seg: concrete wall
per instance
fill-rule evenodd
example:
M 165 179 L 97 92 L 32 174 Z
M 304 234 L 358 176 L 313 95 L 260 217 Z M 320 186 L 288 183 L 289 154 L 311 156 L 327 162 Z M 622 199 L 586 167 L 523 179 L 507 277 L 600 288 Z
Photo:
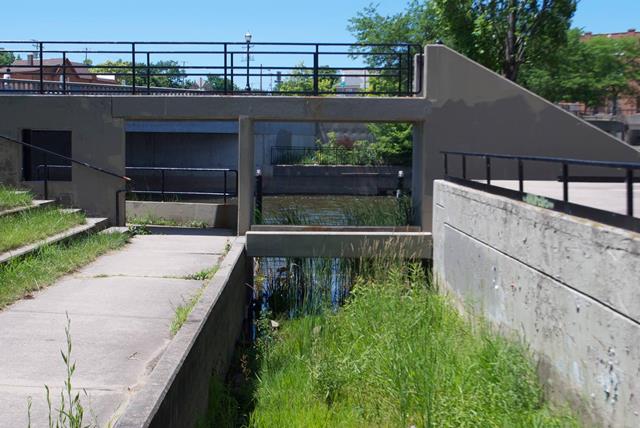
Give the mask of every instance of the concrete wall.
M 416 144 L 423 145 L 415 151 L 423 150 L 413 167 L 414 172 L 421 170 L 424 174 L 421 180 L 424 184 L 421 201 L 422 224 L 425 229 L 431 224 L 432 190 L 431 181 L 444 175 L 441 150 L 456 150 L 521 155 L 555 156 L 585 159 L 629 161 L 640 161 L 640 153 L 626 144 L 497 74 L 442 45 L 431 45 L 426 47 L 426 65 L 425 69 L 426 97 L 432 108 L 419 127 Z M 538 164 L 525 166 L 526 178 L 555 179 L 560 175 L 560 166 Z M 515 161 L 497 161 L 492 164 L 492 173 L 495 178 L 513 179 L 517 177 L 517 166 Z M 469 176 L 485 177 L 479 158 L 475 163 L 468 161 Z M 571 173 L 611 174 L 611 170 L 581 170 L 573 167 Z M 452 169 L 452 173 L 456 172 L 459 162 Z
M 209 387 L 212 375 L 223 381 L 234 353 L 236 342 L 240 338 L 248 300 L 248 294 L 252 265 L 244 253 L 244 239 L 237 239 L 212 280 L 182 327 L 173 339 L 154 368 L 144 386 L 133 395 L 115 426 L 120 428 L 163 427 L 192 427 L 206 414 L 209 400 Z
M 143 218 L 147 216 L 159 217 L 180 222 L 201 222 L 211 227 L 226 228 L 235 230 L 237 226 L 237 205 L 227 204 L 168 202 L 136 201 L 126 201 L 126 210 L 127 220 L 130 221 L 134 217 Z
M 443 181 L 436 181 L 434 191 L 433 256 L 435 273 L 442 287 L 470 311 L 478 312 L 505 333 L 521 338 L 537 356 L 540 375 L 552 398 L 561 403 L 568 402 L 588 420 L 599 426 L 636 427 L 640 425 L 640 384 L 636 381 L 640 368 L 640 295 L 637 289 L 640 276 L 640 234 L 603 225 Z
M 407 193 L 411 190 L 411 168 L 403 166 L 272 166 L 272 177 L 263 177 L 263 186 L 265 194 L 334 194 L 357 195 L 376 195 L 393 193 L 397 187 L 398 181 L 398 171 L 402 170 L 404 174 L 404 188 Z
M 6 96 L 0 98 L 0 134 L 21 140 L 21 129 L 56 130 L 69 130 L 72 134 L 72 157 L 84 162 L 124 175 L 124 135 L 123 120 L 112 117 L 111 100 L 105 97 L 58 97 Z M 81 207 L 91 216 L 103 216 L 115 219 L 116 204 L 115 199 L 116 190 L 124 188 L 124 181 L 75 164 L 72 168 L 72 183 L 55 183 L 51 187 L 51 196 Z M 22 154 L 21 147 L 0 139 L 0 182 L 21 186 Z M 42 188 L 39 182 L 33 189 Z

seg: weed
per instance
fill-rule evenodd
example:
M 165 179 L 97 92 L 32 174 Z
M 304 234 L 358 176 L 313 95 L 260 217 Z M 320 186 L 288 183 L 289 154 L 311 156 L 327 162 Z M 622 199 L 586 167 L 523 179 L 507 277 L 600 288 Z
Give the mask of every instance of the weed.
M 176 336 L 175 335 L 185 323 L 189 315 L 201 297 L 207 285 L 201 287 L 193 297 L 187 301 L 184 301 L 182 305 L 177 306 L 175 309 L 175 314 L 170 327 L 170 331 L 172 336 Z
M 189 274 L 182 279 L 193 280 L 199 280 L 203 281 L 211 279 L 214 276 L 218 269 L 218 265 L 210 268 L 204 269 L 200 271 L 193 274 Z
M 182 227 L 199 228 L 207 228 L 208 226 L 206 222 L 197 220 L 177 220 L 169 219 L 157 216 L 150 214 L 145 215 L 137 217 L 137 215 L 127 219 L 127 223 L 138 225 L 145 225 L 168 226 Z
M 18 207 L 30 205 L 32 202 L 33 197 L 31 193 L 26 191 L 19 191 L 15 189 L 0 185 L 0 211 Z

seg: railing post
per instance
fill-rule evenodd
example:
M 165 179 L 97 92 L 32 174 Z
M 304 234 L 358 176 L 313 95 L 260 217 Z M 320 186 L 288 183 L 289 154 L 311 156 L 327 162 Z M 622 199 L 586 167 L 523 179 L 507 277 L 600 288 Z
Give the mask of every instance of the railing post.
M 40 94 L 44 94 L 44 80 L 43 51 L 44 53 L 43 47 L 43 43 L 39 41 L 39 76 Z
M 131 43 L 132 57 L 132 94 L 136 95 L 136 62 L 135 43 Z
M 634 213 L 634 193 L 633 195 L 634 188 L 634 184 L 633 182 L 634 178 L 633 169 L 629 168 L 626 172 L 627 196 L 627 215 L 633 217 Z
M 319 46 L 317 43 L 315 46 L 314 59 L 313 82 L 313 93 L 315 96 L 319 95 Z
M 224 43 L 224 62 L 223 83 L 223 90 L 225 95 L 226 95 L 228 91 L 227 74 L 227 59 L 228 53 L 227 51 L 228 47 L 227 43 Z
M 261 169 L 257 169 L 255 179 L 256 186 L 255 203 L 255 224 L 261 224 L 262 222 L 263 197 L 262 178 L 262 174 Z
M 396 192 L 396 198 L 398 199 L 402 196 L 402 192 L 404 188 L 404 174 L 403 170 L 399 170 L 397 176 L 398 178 Z
M 151 77 L 150 68 L 150 52 L 146 51 L 146 69 L 147 91 L 147 95 L 150 94 L 150 86 L 151 88 L 150 81 Z
M 448 157 L 447 153 L 443 153 L 444 170 L 444 174 L 446 178 L 448 175 Z
M 62 84 L 62 88 L 63 94 L 66 94 L 66 52 L 63 52 L 62 65 L 62 75 L 63 79 Z
M 401 96 L 402 94 L 402 56 L 400 53 L 398 56 L 398 94 L 396 95 Z
M 485 156 L 486 166 L 486 183 L 487 185 L 491 185 L 491 159 L 489 156 Z
M 45 156 L 45 162 L 44 166 L 45 166 L 44 186 L 44 199 L 47 200 L 48 198 L 48 187 L 49 173 L 49 169 L 46 154 Z
M 412 92 L 412 88 L 411 87 L 413 79 L 413 68 L 411 51 L 411 47 L 409 44 L 407 47 L 407 56 L 406 58 L 407 70 L 406 96 L 410 96 Z
M 162 200 L 164 203 L 165 199 L 165 171 L 163 168 L 161 171 L 161 194 Z
M 226 169 L 223 173 L 224 177 L 224 184 L 223 193 L 224 191 L 223 197 L 223 201 L 226 206 L 227 202 L 227 171 Z
M 563 163 L 562 165 L 562 169 L 563 191 L 563 201 L 567 204 L 569 200 L 568 195 L 568 187 L 569 181 L 568 183 L 569 177 L 568 178 L 569 172 L 569 168 L 567 163 Z
M 467 176 L 466 171 L 466 157 L 463 153 L 462 158 L 462 178 L 466 180 Z
M 230 92 L 233 93 L 234 91 L 234 54 L 232 51 L 230 54 L 231 63 L 230 66 L 230 73 L 231 87 Z
M 518 159 L 518 174 L 519 188 L 519 192 L 522 193 L 524 192 L 523 179 L 523 161 L 520 159 Z

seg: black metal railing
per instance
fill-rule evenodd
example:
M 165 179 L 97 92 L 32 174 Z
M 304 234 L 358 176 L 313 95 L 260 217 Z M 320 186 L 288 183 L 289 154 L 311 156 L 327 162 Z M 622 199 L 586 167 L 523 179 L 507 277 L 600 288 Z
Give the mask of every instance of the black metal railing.
M 560 207 L 563 211 L 575 213 L 573 209 L 577 204 L 570 203 L 570 183 L 590 181 L 601 182 L 625 182 L 626 218 L 622 223 L 626 225 L 631 225 L 631 229 L 640 230 L 640 221 L 634 218 L 634 183 L 640 179 L 640 171 L 637 175 L 633 172 L 640 170 L 640 163 L 626 162 L 585 160 L 568 158 L 537 156 L 522 156 L 486 153 L 451 151 L 442 151 L 444 166 L 444 174 L 446 179 L 457 181 L 468 185 L 483 184 L 485 189 L 495 191 L 499 189 L 508 195 L 513 196 L 509 190 L 492 185 L 492 160 L 496 159 L 513 161 L 518 183 L 518 189 L 514 196 L 521 198 L 525 193 L 525 162 L 539 162 L 557 164 L 559 173 L 556 179 L 562 183 L 562 200 L 554 202 L 560 202 Z M 606 168 L 624 172 L 622 176 L 570 176 L 570 169 L 572 167 Z M 467 161 L 468 158 L 481 158 L 483 162 L 484 177 L 469 177 Z M 603 221 L 603 216 L 598 214 L 600 210 L 592 207 L 580 206 L 579 212 L 591 218 L 594 213 L 598 221 Z M 450 160 L 451 156 L 458 156 L 460 160 L 459 169 L 461 175 L 457 177 L 450 174 L 451 169 Z M 606 211 L 615 218 L 619 214 Z M 621 224 L 617 220 L 616 225 Z
M 109 176 L 123 180 L 125 183 L 125 189 L 120 189 L 115 192 L 116 218 L 116 224 L 119 224 L 119 205 L 118 200 L 120 193 L 125 192 L 127 187 L 131 184 L 132 180 L 128 177 L 82 161 L 69 157 L 60 154 L 26 142 L 2 135 L 0 135 L 0 139 L 29 148 L 66 161 L 98 172 Z M 36 169 L 38 175 L 39 174 L 42 166 L 45 170 L 45 175 L 43 179 L 38 181 L 44 181 L 44 195 L 45 199 L 48 199 L 48 169 L 49 165 L 38 165 Z M 71 165 L 55 165 L 58 167 L 71 168 Z
M 0 41 L 0 49 L 7 55 L 23 59 L 0 65 L 0 93 L 75 94 L 115 94 L 168 95 L 237 94 L 324 95 L 333 94 L 411 96 L 422 92 L 422 72 L 415 76 L 414 61 L 422 68 L 422 46 L 410 44 L 293 43 L 271 42 L 138 42 L 93 41 Z
M 218 168 L 157 167 L 125 167 L 127 173 L 146 172 L 151 172 L 153 176 L 135 180 L 138 185 L 151 181 L 160 186 L 146 186 L 146 188 L 134 187 L 128 192 L 132 194 L 151 195 L 159 195 L 164 201 L 167 195 L 184 196 L 209 197 L 222 197 L 226 205 L 228 197 L 237 197 L 238 175 L 236 169 Z M 169 188 L 167 184 L 170 178 L 176 178 L 169 176 L 173 173 L 189 173 L 188 177 L 181 179 L 190 182 L 189 187 L 193 188 L 194 175 L 200 175 L 202 174 L 221 177 L 222 183 L 220 183 L 223 191 L 210 191 L 178 190 Z M 210 184 L 215 181 L 215 177 L 204 180 Z

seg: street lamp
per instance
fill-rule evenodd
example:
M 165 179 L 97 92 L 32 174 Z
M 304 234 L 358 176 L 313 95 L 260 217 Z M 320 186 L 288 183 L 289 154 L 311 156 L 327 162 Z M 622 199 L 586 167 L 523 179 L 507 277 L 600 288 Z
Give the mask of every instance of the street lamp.
M 247 31 L 245 34 L 246 48 L 246 58 L 247 64 L 246 75 L 247 73 L 246 80 L 246 86 L 245 90 L 247 91 L 251 91 L 250 82 L 250 78 L 249 74 L 250 68 L 250 43 L 252 38 L 252 34 L 251 33 Z

